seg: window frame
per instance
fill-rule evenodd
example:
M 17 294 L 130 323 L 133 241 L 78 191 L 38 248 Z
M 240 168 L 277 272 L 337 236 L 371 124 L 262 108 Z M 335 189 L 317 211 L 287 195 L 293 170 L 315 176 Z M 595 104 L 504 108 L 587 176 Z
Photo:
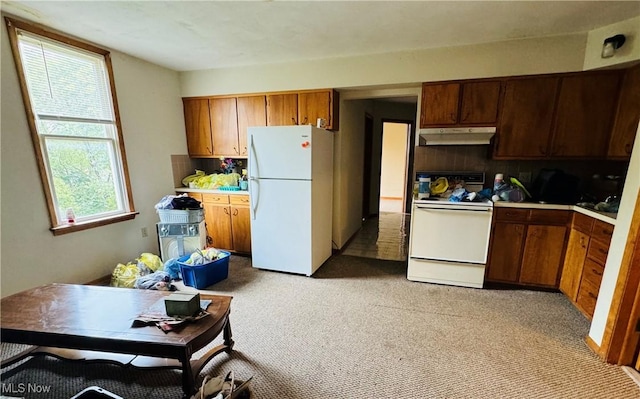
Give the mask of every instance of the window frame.
M 5 17 L 6 24 L 13 57 L 18 75 L 21 92 L 40 176 L 43 191 L 45 195 L 51 226 L 50 230 L 55 236 L 93 228 L 132 219 L 139 213 L 135 211 L 125 148 L 114 80 L 113 70 L 109 51 L 92 45 L 54 32 L 44 28 L 9 17 Z M 115 149 L 118 153 L 114 155 L 119 159 L 122 170 L 113 172 L 121 174 L 122 184 L 126 198 L 123 202 L 125 206 L 124 212 L 69 224 L 64 220 L 59 220 L 55 206 L 53 189 L 50 184 L 44 152 L 42 148 L 44 141 L 38 131 L 36 119 L 32 106 L 19 47 L 18 30 L 26 31 L 83 51 L 87 51 L 102 56 L 105 64 L 114 117 L 115 138 L 116 142 Z

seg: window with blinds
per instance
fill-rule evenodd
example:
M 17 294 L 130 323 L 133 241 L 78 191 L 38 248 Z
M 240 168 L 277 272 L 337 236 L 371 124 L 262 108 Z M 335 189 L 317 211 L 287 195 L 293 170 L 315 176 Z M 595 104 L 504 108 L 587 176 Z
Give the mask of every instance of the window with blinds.
M 41 173 L 47 193 L 53 228 L 70 225 L 68 216 L 71 212 L 75 217 L 71 222 L 75 225 L 133 212 L 124 158 L 124 149 L 116 115 L 115 102 L 110 83 L 110 65 L 107 51 L 89 51 L 90 46 L 73 46 L 73 39 L 58 40 L 60 36 L 49 37 L 39 29 L 30 30 L 28 25 L 14 21 L 8 21 L 14 48 L 14 56 L 19 56 L 20 76 L 23 81 L 23 94 L 29 98 L 24 104 L 30 107 L 33 120 L 31 124 L 32 134 L 40 152 Z

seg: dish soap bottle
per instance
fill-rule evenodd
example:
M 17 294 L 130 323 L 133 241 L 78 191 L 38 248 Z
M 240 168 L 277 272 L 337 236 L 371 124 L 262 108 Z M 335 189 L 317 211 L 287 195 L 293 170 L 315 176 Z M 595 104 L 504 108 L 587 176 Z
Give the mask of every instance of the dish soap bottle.
M 248 188 L 248 184 L 247 169 L 242 169 L 241 179 L 239 183 L 240 189 L 243 190 L 247 190 Z

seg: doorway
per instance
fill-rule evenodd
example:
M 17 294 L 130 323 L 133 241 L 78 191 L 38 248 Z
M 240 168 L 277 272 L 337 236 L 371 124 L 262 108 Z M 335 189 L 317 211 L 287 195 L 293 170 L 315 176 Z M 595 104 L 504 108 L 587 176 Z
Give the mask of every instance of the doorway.
M 406 188 L 408 183 L 409 161 L 409 146 L 412 128 L 412 121 L 388 120 L 382 120 L 382 142 L 380 178 L 379 213 L 406 213 Z

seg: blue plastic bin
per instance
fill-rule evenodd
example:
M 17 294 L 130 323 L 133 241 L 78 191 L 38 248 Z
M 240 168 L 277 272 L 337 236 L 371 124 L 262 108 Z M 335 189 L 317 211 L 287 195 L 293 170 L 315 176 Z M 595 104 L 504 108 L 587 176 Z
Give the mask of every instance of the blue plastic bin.
M 224 255 L 224 257 L 202 265 L 195 266 L 184 263 L 189 259 L 190 255 L 186 255 L 178 259 L 178 263 L 180 267 L 183 283 L 188 286 L 198 289 L 203 289 L 227 278 L 228 274 L 229 261 L 230 253 L 225 251 L 221 251 Z

